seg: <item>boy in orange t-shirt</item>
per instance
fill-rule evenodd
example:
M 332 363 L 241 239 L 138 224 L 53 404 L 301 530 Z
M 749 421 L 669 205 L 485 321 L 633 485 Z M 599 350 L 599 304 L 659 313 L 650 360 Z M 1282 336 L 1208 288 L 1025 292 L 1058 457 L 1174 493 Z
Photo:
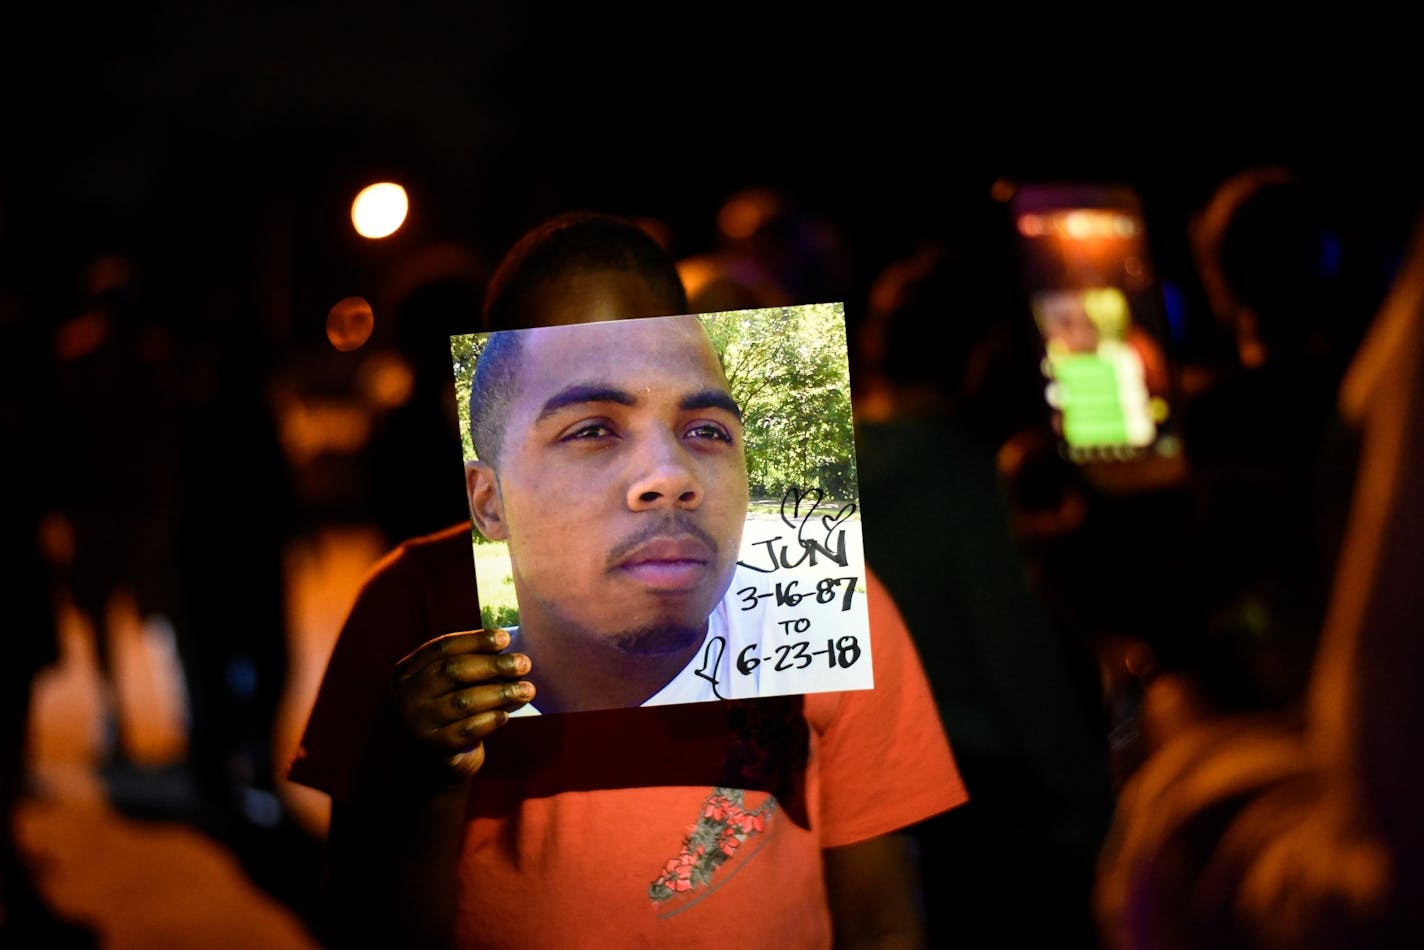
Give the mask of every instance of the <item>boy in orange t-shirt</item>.
M 511 645 L 507 631 L 480 629 L 467 523 L 400 545 L 369 574 L 337 642 L 290 777 L 333 796 L 330 849 L 333 941 L 493 946 L 728 945 L 828 947 L 895 935 L 913 943 L 923 940 L 915 854 L 904 828 L 967 800 L 914 646 L 883 586 L 867 571 L 875 689 L 510 718 L 534 697 L 547 659 Z M 491 328 L 687 312 L 686 300 L 672 260 L 637 225 L 599 215 L 559 218 L 523 239 L 496 272 L 485 310 Z M 550 696 L 570 696 L 568 677 L 545 684 Z

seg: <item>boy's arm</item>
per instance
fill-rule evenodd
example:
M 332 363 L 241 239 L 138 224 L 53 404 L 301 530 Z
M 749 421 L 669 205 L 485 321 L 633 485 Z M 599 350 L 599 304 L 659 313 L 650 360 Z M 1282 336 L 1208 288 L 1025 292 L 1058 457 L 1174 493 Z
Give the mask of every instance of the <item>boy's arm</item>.
M 461 780 L 433 794 L 401 800 L 390 798 L 333 803 L 327 849 L 325 892 L 328 933 L 323 936 L 332 947 L 398 946 L 439 947 L 449 945 L 456 908 L 456 875 L 469 780 Z
M 328 837 L 326 881 L 328 938 L 334 946 L 392 946 L 437 947 L 449 944 L 457 901 L 457 869 L 464 837 L 466 806 L 472 778 L 484 763 L 484 739 L 508 721 L 508 711 L 533 698 L 533 686 L 519 678 L 530 671 L 526 655 L 497 653 L 509 643 L 505 631 L 478 631 L 441 636 L 423 645 L 398 664 L 392 698 L 385 711 L 398 747 L 381 774 L 363 783 L 351 799 L 334 801 Z
M 909 833 L 889 833 L 854 844 L 824 849 L 823 856 L 835 947 L 840 948 L 876 948 L 908 950 L 927 946 L 916 842 Z

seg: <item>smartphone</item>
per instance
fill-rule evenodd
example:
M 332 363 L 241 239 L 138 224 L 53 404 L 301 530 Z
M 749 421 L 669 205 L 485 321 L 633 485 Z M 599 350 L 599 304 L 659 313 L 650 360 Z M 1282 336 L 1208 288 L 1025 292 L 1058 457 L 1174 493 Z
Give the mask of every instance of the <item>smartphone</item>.
M 1082 182 L 1028 182 L 1004 186 L 1019 259 L 1021 280 L 1037 332 L 1039 368 L 1059 452 L 1107 487 L 1133 487 L 1182 477 L 1185 465 L 1175 411 L 1177 382 L 1169 347 L 1163 294 L 1152 262 L 1141 195 L 1129 185 Z

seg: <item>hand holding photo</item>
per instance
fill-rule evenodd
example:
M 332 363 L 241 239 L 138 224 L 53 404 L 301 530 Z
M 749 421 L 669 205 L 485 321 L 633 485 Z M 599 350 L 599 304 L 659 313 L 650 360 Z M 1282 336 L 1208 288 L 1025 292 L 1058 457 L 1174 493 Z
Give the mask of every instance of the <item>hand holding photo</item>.
M 510 629 L 513 649 L 531 656 L 537 697 L 520 715 L 872 688 L 873 684 L 843 306 L 837 303 L 722 313 L 633 319 L 453 336 L 451 346 L 472 516 L 474 561 L 484 624 Z

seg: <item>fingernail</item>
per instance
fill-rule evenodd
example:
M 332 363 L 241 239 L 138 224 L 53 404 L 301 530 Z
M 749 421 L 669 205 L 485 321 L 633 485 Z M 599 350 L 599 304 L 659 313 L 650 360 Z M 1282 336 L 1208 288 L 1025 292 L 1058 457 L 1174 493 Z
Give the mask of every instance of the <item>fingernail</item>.
M 493 628 L 489 632 L 496 650 L 501 650 L 507 647 L 510 642 L 510 635 L 507 630 L 500 628 Z
M 533 685 L 525 681 L 508 685 L 508 693 L 511 699 L 522 701 L 526 701 L 534 695 Z
M 531 665 L 529 658 L 523 654 L 508 654 L 502 660 L 507 675 L 525 675 L 529 672 Z

